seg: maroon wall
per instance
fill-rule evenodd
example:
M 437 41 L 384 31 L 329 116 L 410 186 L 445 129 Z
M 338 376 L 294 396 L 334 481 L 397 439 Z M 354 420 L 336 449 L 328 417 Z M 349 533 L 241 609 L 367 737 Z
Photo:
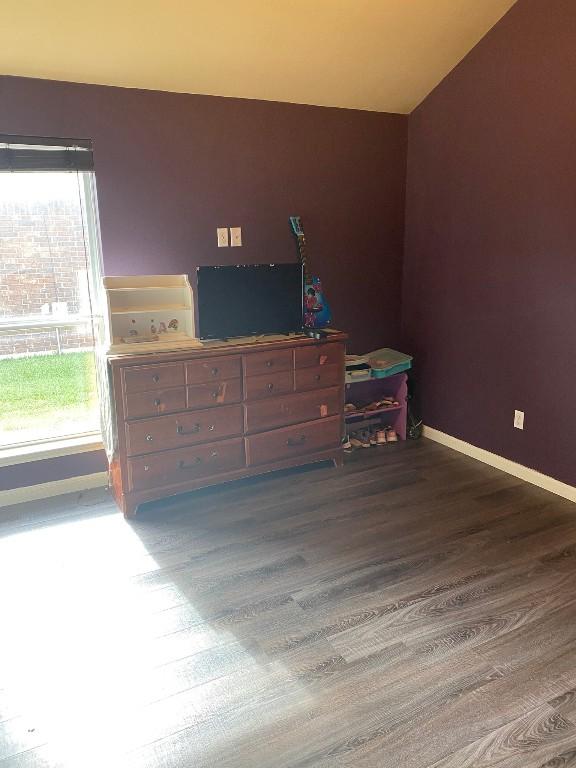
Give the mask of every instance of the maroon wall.
M 29 462 L 0 468 L 0 491 L 22 487 L 96 473 L 107 471 L 107 463 L 104 451 L 92 451 L 38 461 Z
M 107 274 L 185 273 L 200 264 L 294 261 L 297 253 L 287 220 L 290 214 L 302 215 L 312 269 L 321 276 L 333 308 L 335 324 L 352 334 L 352 347 L 360 351 L 398 341 L 403 241 L 407 116 L 249 100 L 222 98 L 6 77 L 0 79 L 0 132 L 90 138 L 94 143 L 105 270 Z M 244 246 L 240 249 L 217 249 L 216 226 L 242 226 Z
M 94 142 L 105 272 L 111 274 L 190 272 L 198 264 L 293 261 L 297 254 L 288 224 L 289 214 L 301 214 L 305 226 L 312 269 L 321 276 L 333 309 L 335 325 L 351 333 L 351 350 L 361 351 L 399 343 L 407 128 L 407 116 L 267 102 L 187 95 L 7 77 L 0 77 L 0 133 L 89 138 Z M 244 246 L 240 249 L 216 249 L 216 226 L 242 226 Z M 15 486 L 29 482 L 31 464 L 23 477 L 15 466 L 12 475 Z
M 576 6 L 573 0 L 520 0 L 410 117 L 403 311 L 404 345 L 417 356 L 425 424 L 575 485 L 576 467 L 573 462 L 576 431 L 574 399 L 576 328 Z M 525 432 L 512 429 L 514 408 L 526 411 Z

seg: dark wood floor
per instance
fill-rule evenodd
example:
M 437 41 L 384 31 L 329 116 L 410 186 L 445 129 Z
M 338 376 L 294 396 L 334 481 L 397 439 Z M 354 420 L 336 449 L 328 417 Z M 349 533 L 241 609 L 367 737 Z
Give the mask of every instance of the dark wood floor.
M 149 768 L 245 768 L 557 768 L 576 765 L 576 506 L 432 443 L 422 442 L 384 446 L 354 453 L 342 471 L 329 468 L 271 476 L 214 489 L 148 508 L 136 521 L 127 524 L 102 492 L 0 510 L 0 768 L 39 766 Z

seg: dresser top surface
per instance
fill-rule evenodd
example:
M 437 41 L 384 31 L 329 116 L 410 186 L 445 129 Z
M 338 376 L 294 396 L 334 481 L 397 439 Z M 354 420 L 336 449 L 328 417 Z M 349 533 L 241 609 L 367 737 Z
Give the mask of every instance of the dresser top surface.
M 257 337 L 248 337 L 240 339 L 206 341 L 202 343 L 202 347 L 169 351 L 126 354 L 115 354 L 107 356 L 108 361 L 112 367 L 127 365 L 165 362 L 230 354 L 246 354 L 277 349 L 300 347 L 346 341 L 348 337 L 344 332 L 334 329 L 326 329 L 328 336 L 322 340 L 314 339 L 302 334 L 287 336 L 282 338 L 261 336 Z

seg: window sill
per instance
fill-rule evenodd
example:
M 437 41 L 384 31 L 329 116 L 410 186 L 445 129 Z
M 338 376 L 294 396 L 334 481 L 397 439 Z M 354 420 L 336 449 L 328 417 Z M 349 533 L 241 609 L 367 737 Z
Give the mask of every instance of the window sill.
M 0 468 L 23 463 L 37 461 L 86 452 L 103 450 L 103 444 L 99 433 L 93 433 L 85 435 L 35 443 L 21 446 L 9 446 L 5 448 L 0 448 Z

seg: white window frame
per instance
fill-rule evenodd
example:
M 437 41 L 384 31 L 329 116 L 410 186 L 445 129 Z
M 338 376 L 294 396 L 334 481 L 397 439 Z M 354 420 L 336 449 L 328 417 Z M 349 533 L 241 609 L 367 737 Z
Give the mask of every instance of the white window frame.
M 102 391 L 101 374 L 98 370 L 98 347 L 102 345 L 104 336 L 103 291 L 103 266 L 95 173 L 91 171 L 77 171 L 85 239 L 85 245 L 88 256 L 88 279 L 92 310 L 92 315 L 70 315 L 56 318 L 39 315 L 31 315 L 23 318 L 0 320 L 0 335 L 21 331 L 77 327 L 91 323 L 93 327 L 96 344 L 94 351 L 100 393 Z M 0 448 L 0 467 L 26 462 L 104 449 L 101 430 L 92 430 L 54 438 L 40 438 L 19 443 L 9 444 Z

